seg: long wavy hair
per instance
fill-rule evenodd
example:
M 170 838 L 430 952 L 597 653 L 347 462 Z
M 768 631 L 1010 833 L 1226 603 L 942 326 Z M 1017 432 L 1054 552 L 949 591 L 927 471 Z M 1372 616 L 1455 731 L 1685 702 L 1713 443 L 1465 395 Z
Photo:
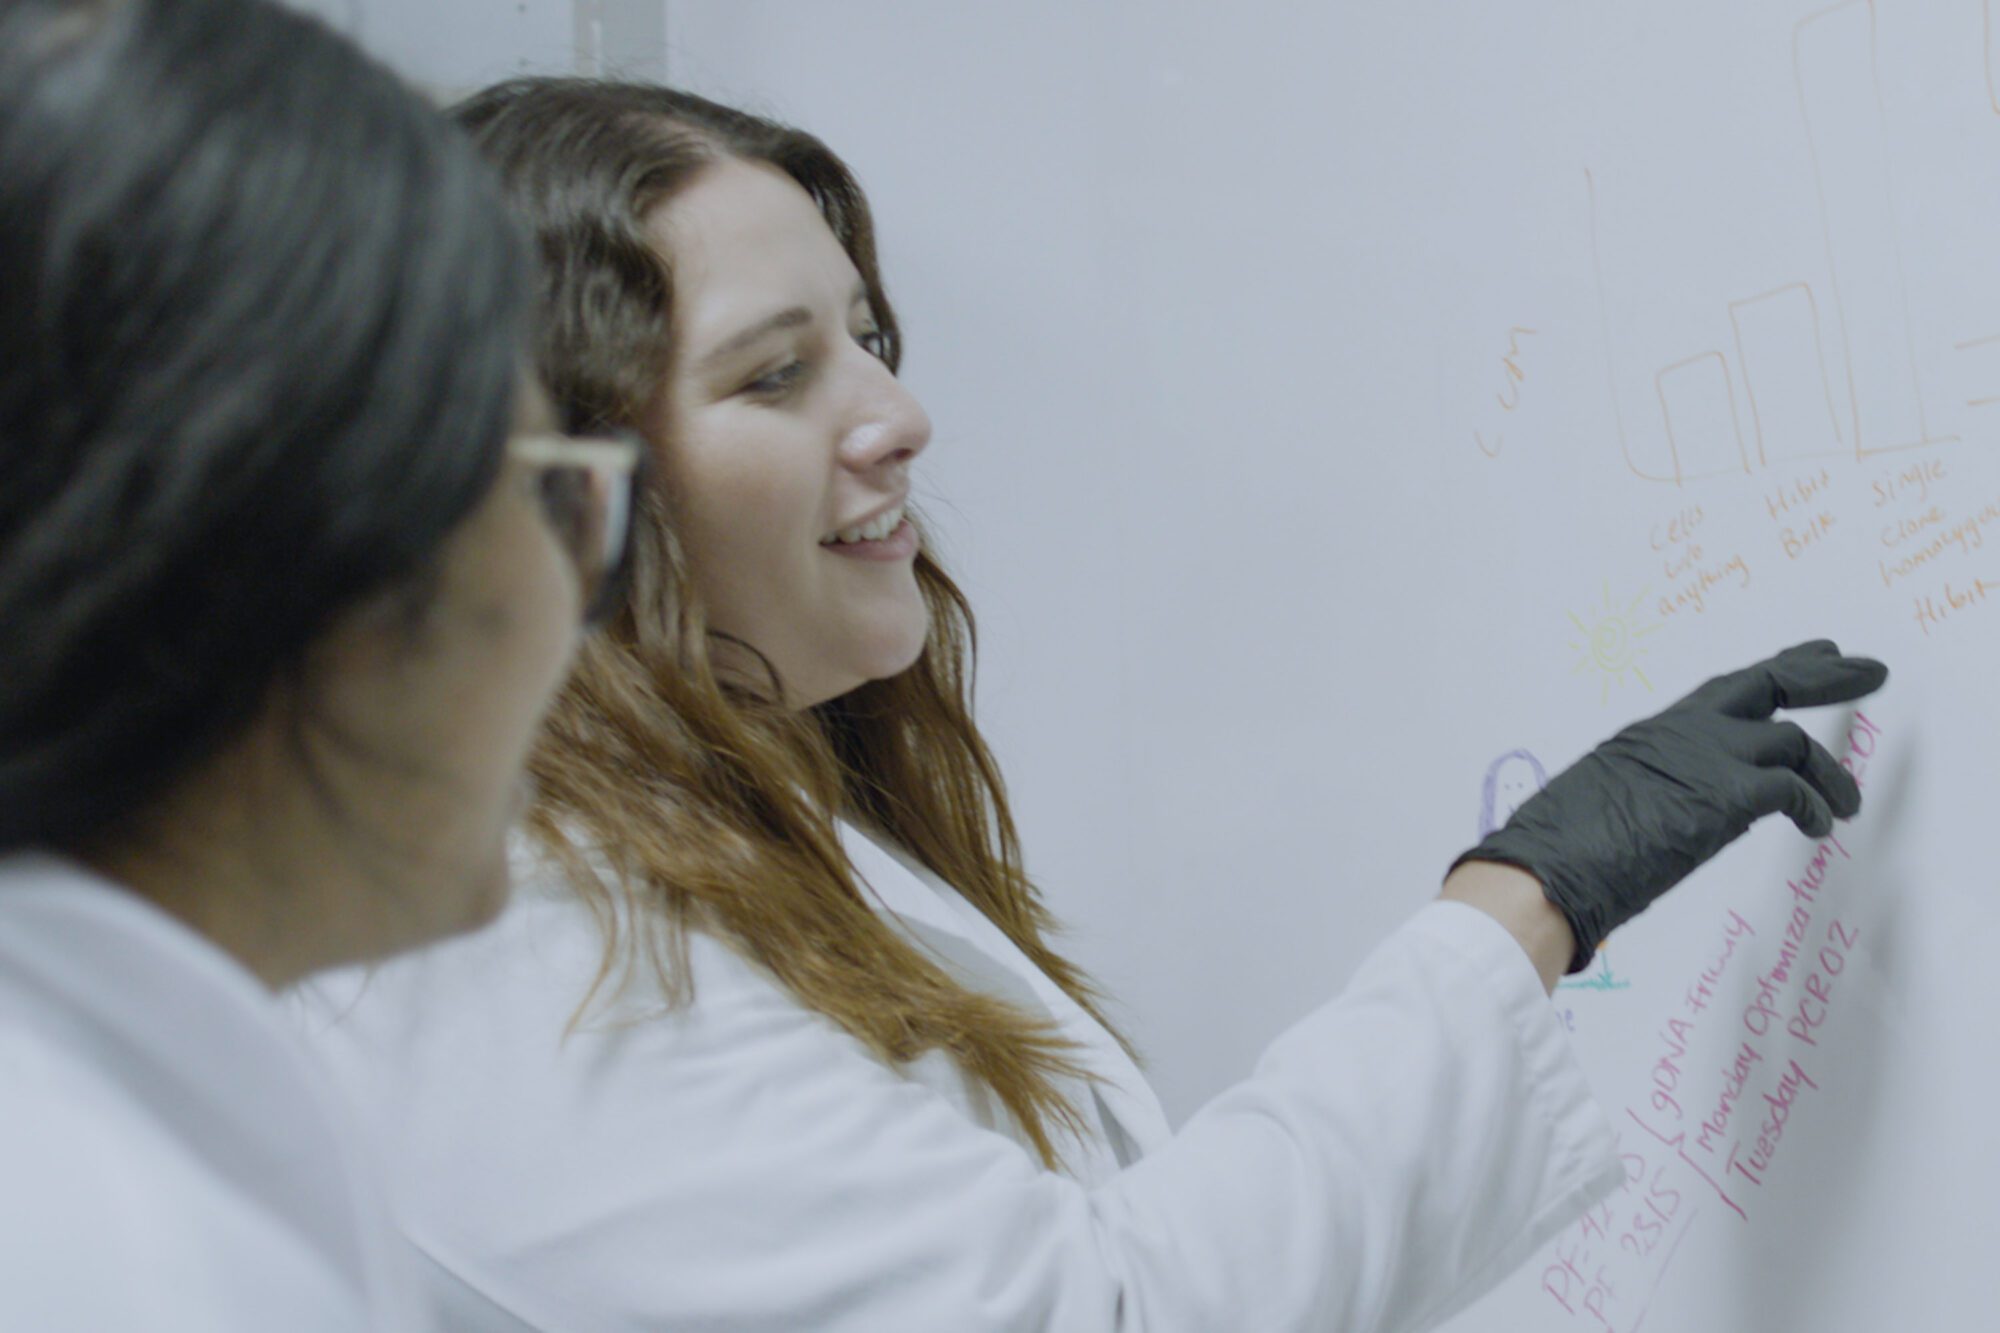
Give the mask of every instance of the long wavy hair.
M 758 684 L 717 668 L 713 652 L 723 636 L 708 627 L 676 529 L 673 497 L 656 486 L 646 495 L 627 607 L 582 655 L 533 762 L 539 793 L 528 827 L 596 912 L 608 939 L 598 986 L 632 963 L 651 963 L 671 1005 L 691 999 L 685 944 L 690 925 L 713 930 L 773 973 L 798 997 L 893 1063 L 941 1048 L 992 1089 L 1052 1169 L 1062 1162 L 1057 1140 L 1082 1124 L 1057 1080 L 1084 1077 L 1070 1045 L 1048 1021 L 961 984 L 883 920 L 859 892 L 835 824 L 844 813 L 880 830 L 966 896 L 1083 1008 L 1105 1022 L 1099 995 L 1084 974 L 1048 944 L 1053 921 L 1025 873 L 999 770 L 971 718 L 975 625 L 965 597 L 926 550 L 914 570 L 929 611 L 928 641 L 913 668 L 806 711 L 786 709 L 775 678 Z M 845 164 L 811 135 L 671 89 L 576 79 L 525 78 L 488 88 L 452 110 L 502 175 L 543 256 L 539 366 L 572 427 L 653 423 L 671 350 L 673 274 L 646 221 L 707 166 L 726 157 L 766 163 L 788 173 L 813 199 L 862 277 L 890 369 L 900 362 L 899 330 L 880 278 L 867 201 Z

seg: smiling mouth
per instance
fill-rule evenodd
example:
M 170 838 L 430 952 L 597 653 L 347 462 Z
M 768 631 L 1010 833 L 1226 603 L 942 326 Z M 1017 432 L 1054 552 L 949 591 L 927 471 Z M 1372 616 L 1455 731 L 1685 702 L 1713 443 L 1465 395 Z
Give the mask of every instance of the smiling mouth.
M 821 546 L 837 546 L 882 540 L 897 530 L 904 522 L 906 505 L 898 504 L 870 522 L 841 530 L 820 540 Z

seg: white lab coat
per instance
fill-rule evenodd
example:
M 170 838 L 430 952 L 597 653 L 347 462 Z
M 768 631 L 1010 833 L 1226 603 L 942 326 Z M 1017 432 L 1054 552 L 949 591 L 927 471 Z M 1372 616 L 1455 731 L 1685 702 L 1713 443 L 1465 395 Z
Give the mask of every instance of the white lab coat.
M 259 981 L 221 951 L 153 906 L 64 859 L 25 852 L 0 859 L 0 1329 L 25 1333 L 353 1333 L 429 1329 L 401 1241 L 377 1195 L 354 1172 L 355 1138 L 327 1108 L 340 1104 Z
M 849 853 L 882 912 L 967 981 L 1052 1014 L 1105 1084 L 1082 1101 L 1092 1127 L 1064 1174 L 1043 1170 L 991 1097 L 941 1052 L 892 1068 L 717 938 L 697 932 L 690 943 L 694 1004 L 665 1014 L 642 983 L 566 1033 L 602 955 L 598 928 L 550 871 L 532 870 L 495 928 L 406 962 L 314 983 L 302 1021 L 380 1133 L 409 1234 L 431 1259 L 452 1329 L 874 1333 L 1005 1330 L 1149 1333 L 1419 1330 L 1460 1308 L 1622 1179 L 1609 1123 L 1593 1102 L 1526 954 L 1496 922 L 1460 903 L 1431 904 L 1377 950 L 1342 994 L 1279 1037 L 1248 1077 L 1172 1134 L 1156 1099 L 1118 1046 L 955 891 L 849 828 Z

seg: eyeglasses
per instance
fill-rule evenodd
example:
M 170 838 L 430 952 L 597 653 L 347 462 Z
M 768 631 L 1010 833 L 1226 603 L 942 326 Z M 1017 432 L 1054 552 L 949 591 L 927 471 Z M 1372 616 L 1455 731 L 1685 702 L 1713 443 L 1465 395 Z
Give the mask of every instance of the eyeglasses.
M 514 437 L 507 444 L 508 455 L 538 470 L 534 488 L 549 522 L 574 561 L 582 583 L 585 627 L 596 628 L 612 617 L 622 600 L 629 574 L 637 477 L 647 454 L 643 440 L 631 432 L 615 431 L 588 438 L 551 434 Z

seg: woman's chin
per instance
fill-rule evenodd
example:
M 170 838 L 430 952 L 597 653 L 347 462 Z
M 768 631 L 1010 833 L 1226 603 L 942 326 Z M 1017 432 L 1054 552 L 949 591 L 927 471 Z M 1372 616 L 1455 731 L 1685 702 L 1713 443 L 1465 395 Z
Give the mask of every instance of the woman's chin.
M 906 672 L 920 660 L 928 643 L 929 621 L 919 602 L 915 607 L 893 619 L 875 624 L 865 638 L 854 643 L 848 665 L 855 685 L 894 678 Z
M 857 662 L 837 678 L 821 682 L 821 688 L 810 692 L 812 697 L 805 706 L 812 706 L 845 696 L 870 684 L 893 679 L 906 673 L 921 660 L 926 642 L 920 637 L 913 647 L 869 654 L 865 661 Z
M 927 618 L 918 617 L 913 624 L 903 628 L 898 635 L 884 643 L 883 650 L 878 656 L 877 669 L 870 673 L 869 679 L 880 680 L 890 679 L 908 672 L 921 658 L 927 645 L 929 627 Z

